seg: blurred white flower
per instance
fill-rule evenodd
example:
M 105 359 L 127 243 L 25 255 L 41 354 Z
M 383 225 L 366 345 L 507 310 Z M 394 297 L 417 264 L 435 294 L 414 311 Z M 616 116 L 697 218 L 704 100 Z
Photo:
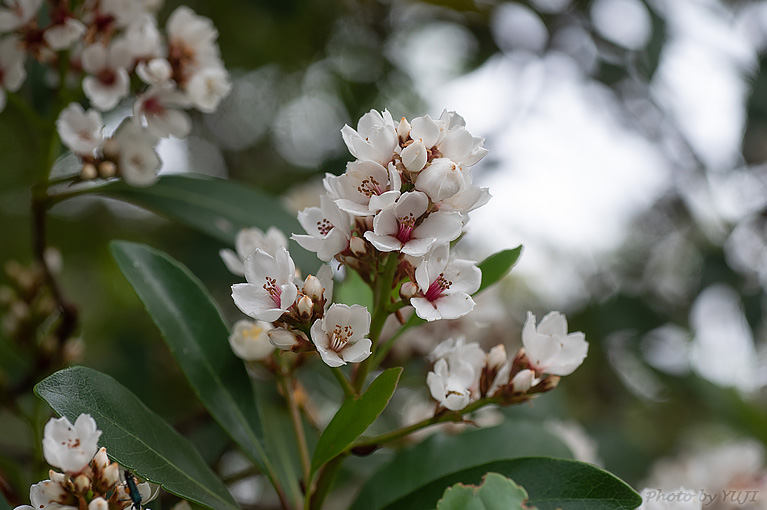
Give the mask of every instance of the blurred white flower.
M 441 406 L 453 411 L 461 410 L 467 406 L 471 399 L 471 388 L 476 378 L 476 372 L 469 363 L 461 360 L 454 360 L 449 365 L 446 359 L 440 359 L 435 363 L 434 370 L 427 373 L 427 384 L 433 398 L 439 402 Z
M 26 77 L 26 72 L 24 65 L 26 54 L 21 48 L 17 40 L 14 37 L 10 36 L 0 40 L 0 112 L 4 109 L 6 102 L 6 91 L 13 92 L 17 91 L 23 83 Z
M 92 460 L 98 449 L 98 440 L 101 435 L 101 431 L 97 429 L 96 421 L 88 414 L 81 414 L 76 420 L 74 425 L 65 417 L 49 420 L 44 429 L 44 437 L 42 443 L 45 460 L 52 466 L 59 468 L 68 473 L 75 474 L 83 470 Z
M 55 24 L 49 27 L 44 31 L 43 36 L 44 40 L 52 50 L 57 51 L 63 50 L 70 47 L 82 37 L 86 30 L 85 25 L 78 19 L 72 17 L 68 17 L 60 23 Z
M 134 20 L 119 36 L 114 39 L 113 46 L 119 48 L 119 51 L 129 55 L 129 60 L 128 69 L 132 68 L 134 62 L 150 62 L 154 59 L 160 58 L 164 56 L 164 46 L 162 37 L 158 27 L 156 18 L 152 15 L 143 15 Z
M 236 284 L 232 286 L 232 297 L 236 306 L 244 313 L 253 318 L 268 322 L 275 321 L 294 304 L 297 296 L 297 288 L 293 281 L 295 273 L 295 265 L 287 250 L 282 248 L 273 256 L 262 250 L 258 249 L 244 261 L 244 273 L 247 283 Z
M 104 125 L 100 113 L 90 108 L 87 113 L 79 103 L 72 103 L 62 110 L 56 122 L 57 131 L 62 142 L 74 153 L 80 155 L 93 155 L 95 151 L 101 148 L 104 142 L 102 131 Z
M 16 510 L 27 509 L 31 508 L 35 510 L 79 510 L 76 499 L 64 487 L 65 480 L 64 476 L 51 470 L 50 475 L 52 479 L 42 481 L 30 487 L 30 497 L 31 507 L 26 505 L 18 508 Z
M 311 338 L 324 362 L 331 367 L 336 367 L 344 365 L 348 362 L 357 363 L 362 361 L 371 355 L 372 341 L 367 338 L 370 328 L 371 317 L 366 307 L 359 305 L 332 304 L 323 318 L 315 321 L 311 328 Z
M 180 6 L 173 11 L 169 17 L 166 26 L 168 42 L 168 59 L 174 69 L 176 80 L 183 88 L 190 79 L 200 70 L 207 67 L 221 67 L 218 47 L 216 43 L 218 32 L 210 19 L 196 14 L 193 10 L 186 6 Z
M 379 250 L 384 252 L 397 251 L 417 257 L 423 256 L 435 245 L 447 243 L 455 239 L 460 235 L 463 225 L 462 217 L 457 213 L 448 213 L 439 211 L 426 214 L 429 202 L 428 197 L 423 193 L 416 191 L 403 193 L 394 205 L 380 211 L 375 217 L 373 223 L 373 231 L 365 232 L 364 237 Z
M 155 149 L 157 141 L 148 131 L 140 126 L 132 117 L 127 117 L 117 129 L 112 139 L 104 144 L 111 144 L 111 149 L 118 154 L 118 166 L 120 174 L 126 183 L 133 186 L 148 186 L 157 181 L 157 173 L 161 165 L 161 161 Z
M 36 15 L 44 0 L 4 0 L 5 7 L 0 9 L 0 32 L 10 32 L 29 23 Z
M 229 338 L 230 345 L 234 353 L 240 358 L 247 361 L 259 361 L 265 359 L 274 351 L 274 346 L 269 339 L 269 332 L 274 327 L 269 323 L 258 321 L 240 320 L 235 323 L 233 330 Z
M 153 85 L 146 91 L 138 96 L 133 107 L 134 118 L 143 122 L 150 133 L 156 137 L 161 138 L 172 135 L 177 138 L 185 138 L 191 130 L 191 120 L 187 113 L 179 109 L 188 106 L 188 102 L 184 94 L 180 92 L 170 82 L 159 85 Z
M 108 47 L 101 44 L 94 44 L 85 48 L 82 53 L 82 68 L 89 74 L 83 80 L 82 84 L 83 90 L 93 106 L 102 111 L 110 110 L 116 106 L 119 100 L 127 96 L 129 92 L 130 79 L 126 68 L 131 64 L 131 56 L 124 47 L 114 44 Z
M 565 316 L 557 312 L 550 312 L 544 317 L 536 329 L 535 316 L 529 311 L 522 332 L 522 340 L 528 360 L 531 366 L 538 374 L 543 373 L 562 376 L 571 374 L 584 361 L 588 351 L 588 344 L 585 340 L 585 335 L 580 332 L 567 334 L 567 322 Z
M 222 65 L 216 65 L 202 68 L 193 74 L 189 79 L 185 86 L 187 96 L 192 105 L 204 113 L 211 113 L 215 111 L 221 101 L 231 90 L 231 83 L 228 72 Z
M 349 215 L 339 209 L 329 196 L 323 194 L 320 207 L 311 207 L 304 209 L 298 213 L 298 220 L 308 235 L 293 234 L 291 238 L 304 248 L 310 251 L 317 253 L 317 257 L 326 262 L 332 260 L 334 256 L 348 247 L 350 235 L 350 220 Z
M 172 69 L 170 64 L 165 58 L 154 58 L 148 61 L 142 61 L 137 64 L 136 68 L 136 72 L 141 80 L 150 85 L 160 85 L 169 82 L 172 76 Z
M 236 253 L 229 249 L 222 249 L 219 253 L 228 270 L 234 274 L 240 276 L 244 276 L 244 268 L 243 263 L 245 259 L 254 253 L 256 249 L 260 249 L 273 256 L 275 256 L 280 249 L 287 249 L 288 242 L 283 232 L 273 226 L 267 229 L 266 233 L 255 227 L 242 229 L 236 234 L 235 245 Z
M 356 131 L 346 124 L 341 131 L 342 137 L 349 150 L 357 159 L 374 161 L 384 166 L 388 165 L 392 158 L 398 145 L 398 138 L 393 120 L 387 109 L 382 113 L 372 110 L 360 118 Z

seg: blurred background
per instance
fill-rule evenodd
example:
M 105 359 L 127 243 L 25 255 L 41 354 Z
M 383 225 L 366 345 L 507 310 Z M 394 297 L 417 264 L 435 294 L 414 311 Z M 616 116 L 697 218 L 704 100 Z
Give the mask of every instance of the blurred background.
M 216 24 L 223 58 L 232 75 L 233 90 L 214 115 L 198 115 L 188 140 L 164 140 L 159 149 L 166 173 L 195 172 L 236 180 L 278 196 L 292 211 L 317 204 L 324 172 L 342 173 L 350 158 L 339 132 L 370 109 L 388 109 L 396 119 L 455 110 L 466 119 L 468 131 L 485 138 L 490 154 L 473 169 L 474 179 L 495 196 L 488 205 L 474 212 L 459 249 L 478 260 L 501 249 L 524 245 L 523 255 L 509 278 L 482 299 L 467 321 L 432 328 L 431 334 L 403 340 L 393 354 L 392 363 L 462 330 L 485 345 L 516 345 L 526 312 L 565 311 L 572 331 L 584 331 L 591 347 L 588 360 L 553 393 L 514 413 L 547 417 L 588 461 L 598 463 L 636 487 L 759 488 L 767 501 L 764 449 L 767 442 L 767 300 L 767 2 L 700 0 L 532 0 L 521 2 L 482 0 L 403 1 L 395 0 L 230 0 L 223 2 L 183 1 Z M 197 442 L 211 462 L 219 462 L 227 443 L 195 400 L 150 319 L 107 252 L 110 238 L 149 242 L 182 261 L 205 282 L 232 322 L 239 317 L 229 298 L 229 286 L 237 281 L 217 258 L 221 243 L 129 205 L 84 197 L 56 206 L 50 222 L 50 243 L 59 250 L 63 291 L 80 311 L 81 323 L 68 360 L 111 374 Z M 32 260 L 28 204 L 35 136 L 11 105 L 0 116 L 0 255 L 7 272 Z M 12 495 L 40 479 L 39 439 L 12 408 L 34 409 L 42 424 L 48 413 L 29 391 L 4 399 L 0 414 L 0 469 Z M 5 308 L 0 343 L 0 381 L 9 384 L 31 368 L 22 350 L 13 344 L 14 311 Z M 179 2 L 167 0 L 160 14 L 161 23 Z M 422 368 L 409 374 L 414 385 L 426 378 Z

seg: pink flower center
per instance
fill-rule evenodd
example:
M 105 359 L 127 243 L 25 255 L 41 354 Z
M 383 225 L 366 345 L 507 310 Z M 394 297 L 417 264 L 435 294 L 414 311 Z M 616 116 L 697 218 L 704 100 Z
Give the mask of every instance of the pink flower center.
M 316 223 L 318 231 L 319 231 L 320 235 L 324 237 L 328 235 L 330 231 L 335 227 L 327 218 L 324 218 Z
M 143 106 L 143 110 L 148 114 L 156 115 L 160 115 L 165 112 L 165 108 L 162 104 L 156 97 L 151 97 L 144 101 Z
M 416 219 L 411 212 L 408 216 L 398 219 L 399 229 L 396 237 L 401 243 L 406 243 L 411 240 L 412 235 L 415 225 Z
M 268 276 L 265 278 L 266 282 L 263 286 L 264 289 L 270 297 L 271 297 L 277 308 L 281 308 L 281 288 L 277 284 L 275 279 Z
M 362 180 L 360 185 L 357 187 L 358 192 L 368 198 L 372 197 L 374 195 L 381 195 L 383 192 L 381 186 L 373 176 L 368 176 L 368 178 Z
M 329 348 L 335 352 L 340 352 L 346 345 L 353 334 L 353 328 L 348 325 L 344 326 L 336 325 L 332 331 L 330 337 Z
M 444 277 L 444 273 L 441 273 L 437 279 L 431 283 L 425 295 L 425 297 L 428 301 L 432 302 L 441 297 L 445 290 L 449 289 L 452 284 L 452 282 L 448 280 Z

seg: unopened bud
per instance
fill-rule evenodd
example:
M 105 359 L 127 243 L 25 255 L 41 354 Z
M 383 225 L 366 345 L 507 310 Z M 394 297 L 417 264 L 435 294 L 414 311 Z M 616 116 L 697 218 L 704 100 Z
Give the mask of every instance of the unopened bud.
M 92 180 L 98 177 L 98 172 L 96 166 L 91 163 L 85 163 L 82 168 L 80 174 L 80 178 L 83 180 Z
M 426 148 L 422 140 L 419 139 L 414 142 L 404 149 L 403 149 L 401 154 L 402 162 L 408 171 L 412 173 L 418 173 L 423 169 L 427 162 L 428 156 Z
M 312 311 L 314 304 L 308 296 L 304 295 L 298 302 L 297 307 L 298 312 L 301 317 L 311 317 Z
M 50 471 L 49 469 L 49 479 L 53 482 L 60 484 L 64 484 L 66 482 L 67 478 L 67 477 L 64 473 L 60 473 L 55 471 L 51 469 Z
M 365 255 L 367 252 L 367 248 L 365 240 L 363 238 L 356 236 L 350 238 L 350 250 L 356 255 L 360 257 Z
M 306 279 L 303 286 L 302 291 L 304 295 L 308 297 L 312 300 L 317 301 L 321 299 L 323 291 L 323 287 L 320 281 L 317 277 L 313 275 L 309 275 Z
M 511 383 L 514 393 L 526 393 L 534 386 L 538 384 L 541 381 L 535 377 L 535 372 L 529 369 L 525 369 L 516 374 L 513 378 Z
M 106 447 L 101 447 L 93 458 L 92 463 L 93 468 L 102 473 L 110 464 L 110 462 L 106 453 Z
M 418 291 L 418 286 L 412 282 L 404 282 L 400 288 L 400 296 L 404 299 L 409 299 L 413 297 Z
M 487 355 L 486 359 L 487 369 L 493 371 L 497 371 L 507 361 L 507 357 L 504 345 L 500 344 L 495 346 L 491 349 Z
M 79 494 L 85 494 L 90 490 L 91 486 L 91 481 L 89 477 L 83 474 L 80 474 L 74 478 L 73 483 L 74 483 L 75 491 Z
M 114 162 L 110 161 L 103 161 L 99 164 L 98 169 L 99 175 L 103 178 L 107 179 L 116 176 L 117 168 Z
M 282 350 L 290 350 L 297 342 L 295 335 L 291 332 L 283 328 L 275 328 L 268 332 L 269 341 L 276 347 Z
M 396 128 L 397 134 L 402 141 L 404 141 L 408 139 L 410 135 L 411 126 L 405 117 L 402 117 L 400 122 Z
M 107 486 L 113 486 L 117 484 L 120 480 L 120 476 L 119 465 L 116 463 L 110 463 L 103 471 L 102 479 Z
M 120 152 L 119 148 L 119 144 L 116 140 L 112 138 L 105 141 L 102 150 L 103 155 L 111 160 L 117 160 Z
M 108 510 L 109 508 L 108 502 L 102 497 L 97 497 L 90 502 L 88 506 L 88 510 Z

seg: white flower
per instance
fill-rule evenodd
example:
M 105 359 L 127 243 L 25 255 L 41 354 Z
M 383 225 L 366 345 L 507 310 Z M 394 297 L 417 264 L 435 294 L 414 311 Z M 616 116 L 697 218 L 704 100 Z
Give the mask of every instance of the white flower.
M 24 67 L 24 63 L 26 55 L 19 45 L 18 41 L 13 37 L 7 37 L 0 41 L 0 112 L 4 109 L 6 101 L 6 96 L 5 91 L 14 92 L 20 88 L 26 77 L 26 72 Z
M 318 258 L 328 263 L 334 256 L 347 248 L 351 237 L 350 220 L 348 214 L 340 210 L 328 195 L 322 195 L 320 208 L 312 207 L 304 209 L 298 213 L 298 221 L 306 231 L 308 235 L 300 235 L 294 234 L 290 237 L 298 242 L 304 249 L 317 253 Z
M 144 14 L 144 9 L 140 2 L 121 0 L 100 0 L 99 7 L 102 13 L 107 15 L 113 18 L 119 27 L 125 27 L 139 20 Z
M 62 142 L 77 155 L 93 155 L 95 151 L 101 148 L 104 142 L 104 138 L 102 133 L 103 123 L 100 113 L 90 108 L 87 113 L 79 103 L 72 103 L 61 112 L 56 122 L 57 130 Z
M 153 136 L 161 138 L 171 135 L 177 138 L 185 138 L 191 130 L 191 120 L 185 112 L 179 109 L 189 105 L 186 96 L 169 83 L 159 85 L 153 85 L 145 92 L 138 96 L 133 108 L 134 118 L 144 122 L 146 127 Z
M 461 116 L 454 112 L 448 112 L 446 109 L 441 115 L 438 122 L 441 132 L 440 141 L 436 144 L 440 153 L 462 167 L 469 167 L 474 165 L 486 155 L 488 150 L 483 147 L 484 142 L 484 138 L 476 137 L 472 136 L 465 128 L 465 121 Z
M 141 80 L 150 85 L 160 85 L 170 81 L 172 76 L 172 68 L 169 62 L 163 58 L 154 58 L 148 61 L 142 61 L 137 64 L 136 68 L 136 72 Z
M 477 386 L 480 374 L 486 363 L 486 354 L 477 342 L 472 342 L 466 343 L 465 337 L 461 337 L 449 338 L 440 343 L 432 350 L 428 356 L 429 361 L 434 362 L 440 359 L 445 359 L 452 366 L 460 361 L 468 363 L 474 372 L 476 378 L 475 382 Z M 473 387 L 473 384 L 467 387 Z
M 145 129 L 133 121 L 133 117 L 127 117 L 115 132 L 113 139 L 118 155 L 118 167 L 121 175 L 127 184 L 134 186 L 148 186 L 157 181 L 157 173 L 162 163 L 155 149 L 156 139 Z
M 366 338 L 370 328 L 371 317 L 366 307 L 358 305 L 333 304 L 327 311 L 323 319 L 316 320 L 311 329 L 311 338 L 324 362 L 331 367 L 336 367 L 344 365 L 348 362 L 355 363 L 360 362 L 370 356 L 372 343 L 370 339 Z
M 85 48 L 82 53 L 82 62 L 83 68 L 89 75 L 84 78 L 82 84 L 83 90 L 90 101 L 98 109 L 104 111 L 114 108 L 120 100 L 128 95 L 130 82 L 127 68 L 131 62 L 131 56 L 123 46 L 117 45 L 106 47 L 101 44 L 94 44 Z
M 295 265 L 287 250 L 283 248 L 273 256 L 260 249 L 244 260 L 244 275 L 248 283 L 232 285 L 232 297 L 237 307 L 244 313 L 253 318 L 268 322 L 275 321 L 294 304 L 297 296 L 297 288 L 293 281 L 295 273 Z
M 247 320 L 241 320 L 236 322 L 232 332 L 229 338 L 230 345 L 235 354 L 240 358 L 247 361 L 259 361 L 265 359 L 274 351 L 274 347 L 270 342 L 268 332 L 274 327 L 269 323 L 259 321 L 255 322 Z
M 0 8 L 0 32 L 10 32 L 29 23 L 36 15 L 44 0 L 5 0 L 6 8 Z
M 244 276 L 244 268 L 243 263 L 245 259 L 254 253 L 257 248 L 260 249 L 273 256 L 281 249 L 286 249 L 288 244 L 287 239 L 283 233 L 275 227 L 270 227 L 266 233 L 256 227 L 242 229 L 238 232 L 235 242 L 236 253 L 228 249 L 222 249 L 219 253 L 228 270 L 234 274 L 240 276 Z
M 399 143 L 395 125 L 390 113 L 386 110 L 382 113 L 372 110 L 360 118 L 356 131 L 346 124 L 342 129 L 342 137 L 349 150 L 357 159 L 374 161 L 386 167 L 391 160 Z
M 445 359 L 439 359 L 434 366 L 434 370 L 427 374 L 427 383 L 432 397 L 439 402 L 441 406 L 453 411 L 457 411 L 466 407 L 471 401 L 471 388 L 476 378 L 476 373 L 470 364 L 464 361 L 456 360 L 449 365 Z
M 85 25 L 78 19 L 71 17 L 67 17 L 63 22 L 53 25 L 45 30 L 43 37 L 45 41 L 51 49 L 57 51 L 66 49 L 73 45 L 85 33 L 86 29 Z
M 102 497 L 97 497 L 92 500 L 88 505 L 88 510 L 108 510 L 109 507 L 107 501 Z
M 439 205 L 441 211 L 456 211 L 463 215 L 486 204 L 492 197 L 489 192 L 488 188 L 481 188 L 473 184 L 468 184 L 454 195 L 441 201 Z
M 46 461 L 52 466 L 59 468 L 68 473 L 78 473 L 90 463 L 98 449 L 98 440 L 101 434 L 97 427 L 95 420 L 89 414 L 81 414 L 73 426 L 66 417 L 49 420 L 44 429 L 43 448 L 43 453 Z
M 219 65 L 205 67 L 194 73 L 188 80 L 185 85 L 185 89 L 188 98 L 192 105 L 204 113 L 211 113 L 215 111 L 222 99 L 228 95 L 232 87 L 228 73 L 224 67 Z
M 400 195 L 401 180 L 399 174 L 391 163 L 388 169 L 373 161 L 366 160 L 347 163 L 346 173 L 338 177 L 328 174 L 325 178 L 325 187 L 338 195 L 334 202 L 342 210 L 356 216 L 372 216 L 382 209 L 394 204 Z
M 30 500 L 32 507 L 25 506 L 19 508 L 33 508 L 37 510 L 78 510 L 77 501 L 74 496 L 65 489 L 63 479 L 52 480 L 45 480 L 31 486 L 30 489 Z M 56 475 L 61 475 L 51 471 L 52 478 Z
M 437 203 L 452 197 L 467 186 L 466 177 L 460 167 L 450 159 L 446 158 L 437 158 L 418 175 L 415 184 L 415 188 L 420 191 L 426 193 L 433 202 Z
M 418 139 L 410 144 L 401 151 L 401 159 L 403 164 L 410 173 L 418 173 L 423 169 L 427 162 L 428 156 L 428 152 L 422 140 Z
M 166 26 L 168 37 L 168 56 L 170 61 L 177 73 L 176 79 L 182 86 L 200 69 L 211 66 L 216 67 L 221 67 L 218 47 L 216 43 L 218 32 L 210 19 L 197 15 L 191 8 L 184 6 L 180 6 L 173 11 L 169 17 Z
M 536 329 L 534 314 L 528 312 L 522 333 L 522 340 L 526 355 L 532 368 L 539 374 L 544 373 L 561 376 L 570 374 L 584 361 L 589 347 L 582 332 L 567 334 L 567 322 L 565 316 L 557 312 L 551 312 L 544 317 Z
M 437 211 L 426 215 L 429 199 L 424 193 L 416 191 L 403 193 L 395 205 L 381 211 L 374 217 L 373 230 L 365 232 L 364 237 L 380 251 L 400 251 L 405 254 L 418 257 L 425 255 L 435 244 L 445 244 L 457 238 L 461 232 L 463 221 L 459 213 Z
M 421 292 L 421 297 L 412 297 L 410 302 L 418 316 L 428 321 L 432 321 L 440 319 L 455 319 L 463 316 L 473 310 L 475 303 L 471 297 L 480 287 L 482 275 L 480 270 L 473 261 L 449 258 L 449 249 L 447 245 L 440 245 L 432 251 L 416 269 L 415 278 Z
M 143 15 L 133 21 L 122 33 L 119 37 L 115 38 L 113 45 L 119 48 L 121 52 L 128 54 L 130 58 L 129 69 L 133 62 L 150 62 L 163 56 L 163 40 L 157 24 L 156 18 L 151 15 Z

